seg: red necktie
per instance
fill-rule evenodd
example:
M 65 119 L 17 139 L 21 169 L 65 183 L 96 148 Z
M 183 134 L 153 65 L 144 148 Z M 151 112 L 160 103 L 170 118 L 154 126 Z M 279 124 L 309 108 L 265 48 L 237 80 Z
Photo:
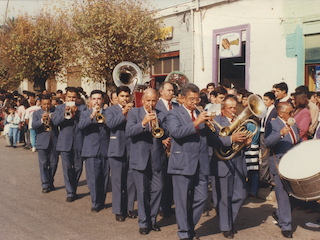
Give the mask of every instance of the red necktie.
M 127 120 L 127 114 L 128 113 L 124 114 Z M 122 107 L 123 111 L 125 107 L 123 105 Z
M 193 114 L 193 111 L 191 111 L 191 115 L 192 121 L 195 121 L 195 118 Z M 198 136 L 200 136 L 199 130 L 199 126 L 197 126 L 196 129 Z
M 293 131 L 292 128 L 293 127 L 290 127 L 290 131 L 289 132 L 293 142 L 293 144 L 294 146 L 297 142 L 296 136 Z
M 168 102 L 169 110 L 172 110 L 172 106 L 170 101 Z

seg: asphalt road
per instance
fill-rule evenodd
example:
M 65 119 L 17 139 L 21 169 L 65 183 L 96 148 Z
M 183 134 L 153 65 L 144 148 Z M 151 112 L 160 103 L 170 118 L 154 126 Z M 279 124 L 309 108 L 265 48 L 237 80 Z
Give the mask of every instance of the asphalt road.
M 47 194 L 42 194 L 37 153 L 25 150 L 20 146 L 15 149 L 5 147 L 6 143 L 5 139 L 1 135 L 0 143 L 0 239 L 90 239 L 128 239 L 132 240 L 139 239 L 168 239 L 178 239 L 175 217 L 165 219 L 158 216 L 158 223 L 161 228 L 161 232 L 152 231 L 149 235 L 143 236 L 139 234 L 137 220 L 128 219 L 124 222 L 117 222 L 111 208 L 111 191 L 107 195 L 106 203 L 109 207 L 97 213 L 91 213 L 91 201 L 84 170 L 81 177 L 78 191 L 79 199 L 71 203 L 67 203 L 62 171 L 60 161 L 55 180 L 56 190 Z M 272 212 L 276 210 L 276 203 L 259 199 L 248 199 L 242 208 L 235 223 L 235 227 L 238 231 L 234 239 L 286 239 L 281 236 L 279 227 L 275 225 L 271 216 Z M 295 239 L 313 240 L 320 239 L 320 228 L 310 228 L 304 225 L 308 222 L 316 223 L 316 219 L 320 218 L 320 213 L 306 213 L 302 211 L 293 211 L 293 235 Z M 215 210 L 208 204 L 205 212 L 196 227 L 196 231 L 202 240 L 209 239 L 225 239 L 218 228 L 218 220 Z

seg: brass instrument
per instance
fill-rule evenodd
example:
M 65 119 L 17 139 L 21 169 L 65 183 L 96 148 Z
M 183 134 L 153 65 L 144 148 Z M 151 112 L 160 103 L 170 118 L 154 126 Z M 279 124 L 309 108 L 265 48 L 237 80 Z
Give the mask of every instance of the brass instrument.
M 216 115 L 213 111 L 210 115 L 207 115 L 211 118 L 210 119 L 205 121 L 204 123 L 209 127 L 212 132 L 216 132 L 216 130 L 214 124 L 216 124 L 220 130 L 222 127 L 222 126 L 214 120 L 214 119 Z M 196 108 L 200 113 L 204 111 L 206 111 L 200 106 L 193 105 L 196 107 Z
M 66 112 L 65 110 L 64 117 L 64 118 L 68 120 L 72 118 L 72 113 L 71 106 Z
M 98 123 L 100 124 L 105 122 L 105 118 L 103 114 L 101 114 L 100 110 L 100 106 L 96 105 L 95 109 L 96 107 L 96 119 L 97 123 Z
M 286 123 L 286 125 L 291 126 L 293 126 L 296 122 L 294 118 L 293 117 L 289 117 Z
M 174 89 L 174 96 L 176 96 L 178 95 L 177 92 L 179 90 L 185 85 L 189 83 L 188 77 L 182 72 L 178 71 L 173 71 L 169 73 L 165 79 L 164 82 L 169 82 L 173 85 Z
M 44 121 L 44 131 L 49 132 L 53 129 L 52 128 L 50 124 L 50 115 L 49 117 L 50 111 L 47 109 L 49 108 L 46 108 L 46 112 L 48 115 L 46 119 Z
M 152 123 L 152 128 L 151 132 L 153 137 L 157 138 L 161 138 L 164 134 L 164 130 L 160 127 L 159 126 L 159 121 L 157 117 L 156 111 L 154 110 L 152 110 L 152 106 L 150 106 L 150 113 L 155 113 L 155 123 L 154 127 Z
M 251 115 L 255 115 L 257 117 L 261 118 L 266 117 L 267 109 L 262 99 L 257 96 L 257 95 L 253 94 L 248 97 L 248 105 L 233 122 L 229 126 L 220 128 L 221 127 L 217 125 L 220 129 L 219 135 L 222 137 L 228 136 L 234 132 L 242 132 L 246 133 L 246 138 L 251 138 L 257 133 L 258 129 L 258 124 L 254 120 L 248 119 Z M 218 158 L 222 160 L 229 160 L 233 158 L 245 145 L 245 143 L 236 143 L 238 142 L 232 144 L 231 149 L 225 152 L 224 152 L 222 147 L 220 150 L 214 149 L 214 151 Z M 247 131 L 244 125 L 249 122 L 252 122 L 256 127 L 254 132 Z

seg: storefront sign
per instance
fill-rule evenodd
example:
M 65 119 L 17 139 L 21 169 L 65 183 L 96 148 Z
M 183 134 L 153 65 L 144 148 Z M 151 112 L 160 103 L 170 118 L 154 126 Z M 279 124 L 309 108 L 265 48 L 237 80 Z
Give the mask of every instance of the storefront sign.
M 242 36 L 241 32 L 233 32 L 235 33 L 230 33 L 222 35 L 220 37 L 219 53 L 220 59 L 225 58 L 241 57 L 241 48 L 242 42 L 241 38 Z
M 317 65 L 315 68 L 315 92 L 320 92 L 320 65 Z

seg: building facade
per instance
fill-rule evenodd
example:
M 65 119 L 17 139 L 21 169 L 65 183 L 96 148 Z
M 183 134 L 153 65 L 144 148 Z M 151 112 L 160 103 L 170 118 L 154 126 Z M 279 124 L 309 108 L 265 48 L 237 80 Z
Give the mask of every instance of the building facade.
M 240 0 L 236 1 L 218 0 L 198 0 L 191 1 L 164 9 L 160 9 L 157 13 L 157 18 L 162 19 L 166 27 L 172 27 L 172 37 L 166 41 L 168 46 L 166 54 L 179 52 L 179 70 L 185 73 L 189 79 L 203 89 L 210 82 L 217 83 L 226 78 L 238 88 L 244 87 L 248 90 L 258 94 L 271 90 L 273 84 L 285 81 L 289 87 L 289 92 L 293 92 L 297 86 L 306 85 L 312 90 L 316 90 L 316 79 L 317 69 L 320 78 L 320 13 L 317 6 L 320 2 L 316 0 L 307 0 L 303 1 L 295 0 Z M 158 75 L 152 71 L 153 77 Z

